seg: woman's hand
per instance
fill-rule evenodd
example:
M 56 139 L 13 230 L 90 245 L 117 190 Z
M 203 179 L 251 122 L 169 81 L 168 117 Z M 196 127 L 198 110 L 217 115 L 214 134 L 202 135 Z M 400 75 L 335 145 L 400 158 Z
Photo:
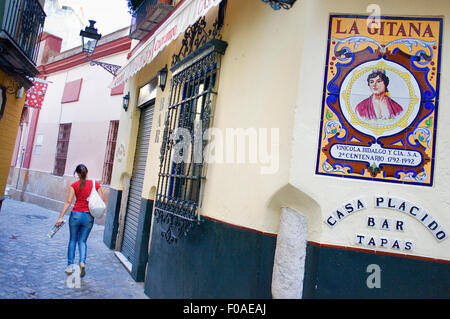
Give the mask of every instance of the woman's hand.
M 57 223 L 56 221 L 55 226 L 57 226 L 57 227 L 61 225 L 62 223 L 62 218 L 58 218 Z

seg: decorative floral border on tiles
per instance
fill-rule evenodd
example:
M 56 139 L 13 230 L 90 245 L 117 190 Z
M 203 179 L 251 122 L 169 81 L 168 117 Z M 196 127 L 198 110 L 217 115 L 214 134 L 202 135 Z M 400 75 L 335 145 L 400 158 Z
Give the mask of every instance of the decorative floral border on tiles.
M 339 177 L 363 179 L 373 181 L 433 186 L 433 178 L 439 94 L 442 35 L 442 18 L 380 17 L 372 22 L 373 17 L 354 15 L 331 15 L 329 23 L 329 32 L 321 116 L 320 133 L 316 169 L 316 174 Z

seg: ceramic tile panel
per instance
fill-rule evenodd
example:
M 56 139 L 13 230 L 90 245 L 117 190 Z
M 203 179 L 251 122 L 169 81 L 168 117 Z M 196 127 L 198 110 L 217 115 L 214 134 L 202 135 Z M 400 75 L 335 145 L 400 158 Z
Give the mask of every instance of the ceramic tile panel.
M 332 15 L 330 19 L 330 31 L 328 43 L 328 55 L 325 62 L 326 70 L 316 174 L 363 179 L 374 181 L 433 186 L 433 178 L 438 101 L 441 47 L 442 19 L 434 18 L 381 17 L 377 27 L 369 27 L 367 22 L 368 16 L 344 15 Z

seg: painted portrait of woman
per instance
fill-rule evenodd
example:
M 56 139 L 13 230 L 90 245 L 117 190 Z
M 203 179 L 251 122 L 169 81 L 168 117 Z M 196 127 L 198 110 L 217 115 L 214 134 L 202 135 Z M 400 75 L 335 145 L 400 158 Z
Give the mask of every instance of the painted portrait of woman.
M 398 116 L 403 111 L 403 107 L 388 96 L 388 89 L 389 79 L 386 75 L 384 70 L 378 69 L 370 73 L 367 79 L 368 86 L 373 94 L 359 103 L 356 107 L 355 111 L 360 117 L 369 120 L 381 120 L 392 119 Z

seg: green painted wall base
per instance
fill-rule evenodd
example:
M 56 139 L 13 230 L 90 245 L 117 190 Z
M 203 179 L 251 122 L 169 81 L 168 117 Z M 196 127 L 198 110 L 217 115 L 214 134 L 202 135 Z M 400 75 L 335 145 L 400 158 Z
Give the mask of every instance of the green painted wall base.
M 450 298 L 450 263 L 390 255 L 320 246 L 315 244 L 308 244 L 305 266 L 305 273 L 303 298 L 392 298 Z
M 205 218 L 200 225 L 196 225 L 188 234 L 176 243 L 168 244 L 161 235 L 162 229 L 159 223 L 154 222 L 145 288 L 145 293 L 151 298 L 213 298 L 217 299 L 226 298 L 271 298 L 271 286 L 276 237 L 267 235 L 233 226 Z

